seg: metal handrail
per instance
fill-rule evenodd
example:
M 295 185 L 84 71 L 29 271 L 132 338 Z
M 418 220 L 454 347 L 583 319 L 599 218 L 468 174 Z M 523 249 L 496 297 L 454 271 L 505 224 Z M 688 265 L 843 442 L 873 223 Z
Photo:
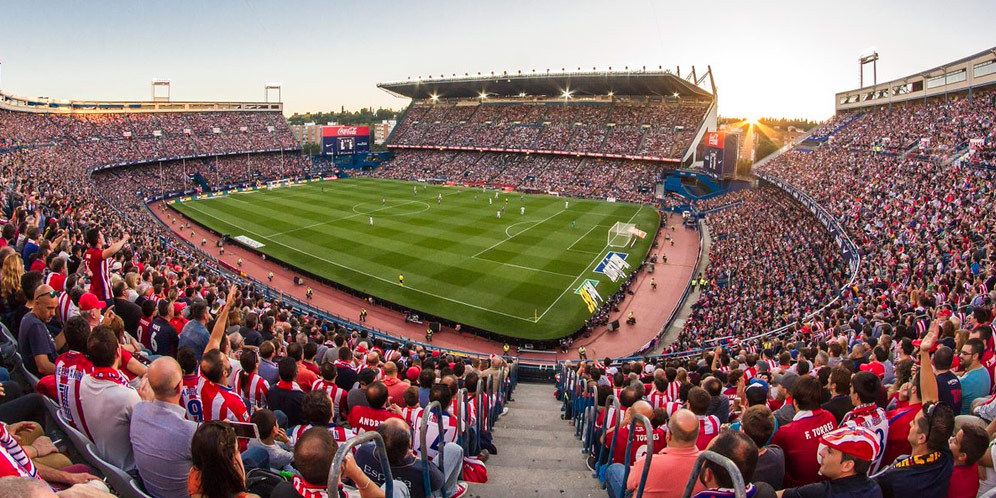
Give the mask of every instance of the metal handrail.
M 607 434 L 609 428 L 610 414 L 609 409 L 615 410 L 614 416 L 616 421 L 615 428 L 621 424 L 623 418 L 623 414 L 619 400 L 613 395 L 609 395 L 606 400 L 606 413 L 601 433 L 603 437 L 603 441 L 600 445 L 599 454 L 596 461 L 594 477 L 599 477 L 603 468 L 607 467 L 607 459 L 611 460 L 611 455 L 614 451 L 618 434 L 618 429 L 614 431 L 611 446 L 607 445 L 608 441 L 604 441 L 604 438 Z
M 712 451 L 703 451 L 697 459 L 683 493 L 681 498 L 689 498 L 691 495 L 703 466 L 704 461 L 707 460 L 720 465 L 729 473 L 733 481 L 736 498 L 746 498 L 746 487 L 742 476 L 739 470 L 733 462 L 728 458 Z
M 468 447 L 467 440 L 465 433 L 468 429 L 468 425 L 463 418 L 468 415 L 464 413 L 466 411 L 465 406 L 467 390 L 464 388 L 459 388 L 457 395 L 457 405 L 456 409 L 458 444 L 463 448 L 465 456 L 468 452 Z
M 582 436 L 583 448 L 582 452 L 590 454 L 593 448 L 594 436 L 594 429 L 596 420 L 598 388 L 596 383 L 592 382 L 589 386 L 591 394 L 591 402 L 586 408 L 587 418 L 587 422 Z
M 432 401 L 427 404 L 422 414 L 422 419 L 420 423 L 420 456 L 423 463 L 423 483 L 426 496 L 432 496 L 429 472 L 428 451 L 426 436 L 430 416 L 434 407 L 438 409 L 441 415 L 437 417 L 438 434 L 438 438 L 442 443 L 437 450 L 438 462 L 438 467 L 443 473 L 445 478 L 443 447 L 445 443 L 445 433 L 442 418 L 443 408 L 438 401 Z M 446 498 L 445 483 L 442 492 L 444 498 Z
M 634 413 L 630 424 L 625 455 L 624 474 L 619 496 L 624 496 L 630 471 L 631 459 L 631 451 L 635 436 L 635 430 L 637 421 L 643 426 L 647 437 L 646 446 L 647 451 L 646 458 L 642 472 L 640 482 L 634 498 L 641 498 L 643 494 L 650 467 L 650 465 L 654 451 L 654 429 L 649 419 L 643 415 L 638 413 Z
M 368 431 L 349 440 L 341 445 L 339 445 L 328 475 L 327 491 L 330 496 L 337 496 L 339 491 L 338 488 L 339 479 L 342 469 L 344 460 L 347 455 L 351 455 L 354 447 L 367 442 L 372 441 L 376 444 L 376 453 L 380 457 L 382 469 L 385 476 L 385 495 L 389 497 L 393 496 L 394 487 L 393 482 L 393 477 L 384 442 L 380 434 L 374 431 Z
M 485 408 L 485 398 L 487 394 L 485 387 L 485 379 L 479 377 L 476 393 L 477 414 L 478 414 L 476 426 L 479 438 L 482 431 L 482 426 L 486 417 Z

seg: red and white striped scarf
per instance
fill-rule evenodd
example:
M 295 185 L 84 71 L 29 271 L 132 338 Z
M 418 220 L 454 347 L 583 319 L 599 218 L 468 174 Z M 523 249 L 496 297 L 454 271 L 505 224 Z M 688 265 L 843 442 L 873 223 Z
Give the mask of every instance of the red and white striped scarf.
M 90 375 L 95 379 L 105 381 L 113 382 L 126 387 L 131 387 L 126 377 L 119 370 L 111 368 L 95 368 Z
M 313 485 L 306 482 L 299 476 L 295 475 L 292 481 L 292 484 L 296 492 L 303 498 L 329 498 L 329 495 L 325 486 Z

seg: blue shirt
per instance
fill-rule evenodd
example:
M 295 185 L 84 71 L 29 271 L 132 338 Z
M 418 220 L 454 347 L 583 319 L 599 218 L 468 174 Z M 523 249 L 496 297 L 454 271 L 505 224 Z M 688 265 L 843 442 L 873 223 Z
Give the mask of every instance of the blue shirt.
M 273 362 L 262 358 L 258 367 L 258 375 L 268 382 L 273 387 L 279 380 L 279 375 L 278 366 Z
M 198 362 L 199 362 L 210 339 L 210 333 L 203 324 L 196 320 L 191 320 L 184 326 L 179 338 L 178 349 L 188 347 L 192 349 Z
M 965 373 L 960 379 L 962 390 L 962 403 L 960 415 L 971 415 L 971 402 L 977 398 L 988 396 L 990 389 L 990 379 L 988 371 L 984 368 L 980 367 Z
M 133 410 L 129 432 L 136 465 L 145 487 L 151 495 L 162 498 L 187 497 L 187 478 L 192 465 L 191 448 L 192 437 L 197 428 L 197 423 L 184 419 L 186 412 L 180 405 L 157 400 L 150 402 L 139 402 Z

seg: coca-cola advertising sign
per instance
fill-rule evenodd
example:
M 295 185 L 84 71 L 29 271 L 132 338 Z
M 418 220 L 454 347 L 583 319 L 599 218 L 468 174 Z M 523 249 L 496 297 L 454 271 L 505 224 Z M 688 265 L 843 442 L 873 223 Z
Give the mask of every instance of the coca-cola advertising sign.
M 366 136 L 370 136 L 370 130 L 368 126 L 325 126 L 322 131 L 322 137 L 345 137 Z
M 322 143 L 323 153 L 334 157 L 368 153 L 370 144 L 370 128 L 367 126 L 327 126 L 322 129 Z

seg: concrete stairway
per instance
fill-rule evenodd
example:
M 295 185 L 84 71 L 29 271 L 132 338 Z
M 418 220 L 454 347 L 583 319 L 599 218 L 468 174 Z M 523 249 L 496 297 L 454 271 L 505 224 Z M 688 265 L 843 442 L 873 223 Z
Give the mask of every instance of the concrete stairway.
M 602 497 L 607 496 L 586 466 L 584 456 L 580 453 L 581 444 L 574 436 L 574 427 L 559 418 L 561 403 L 553 397 L 554 384 L 519 383 L 513 394 L 514 402 L 508 403 L 509 413 L 497 421 L 494 431 L 494 442 L 500 454 L 491 456 L 487 463 L 489 483 L 472 485 L 468 495 L 478 497 L 533 497 L 537 496 L 590 497 Z

